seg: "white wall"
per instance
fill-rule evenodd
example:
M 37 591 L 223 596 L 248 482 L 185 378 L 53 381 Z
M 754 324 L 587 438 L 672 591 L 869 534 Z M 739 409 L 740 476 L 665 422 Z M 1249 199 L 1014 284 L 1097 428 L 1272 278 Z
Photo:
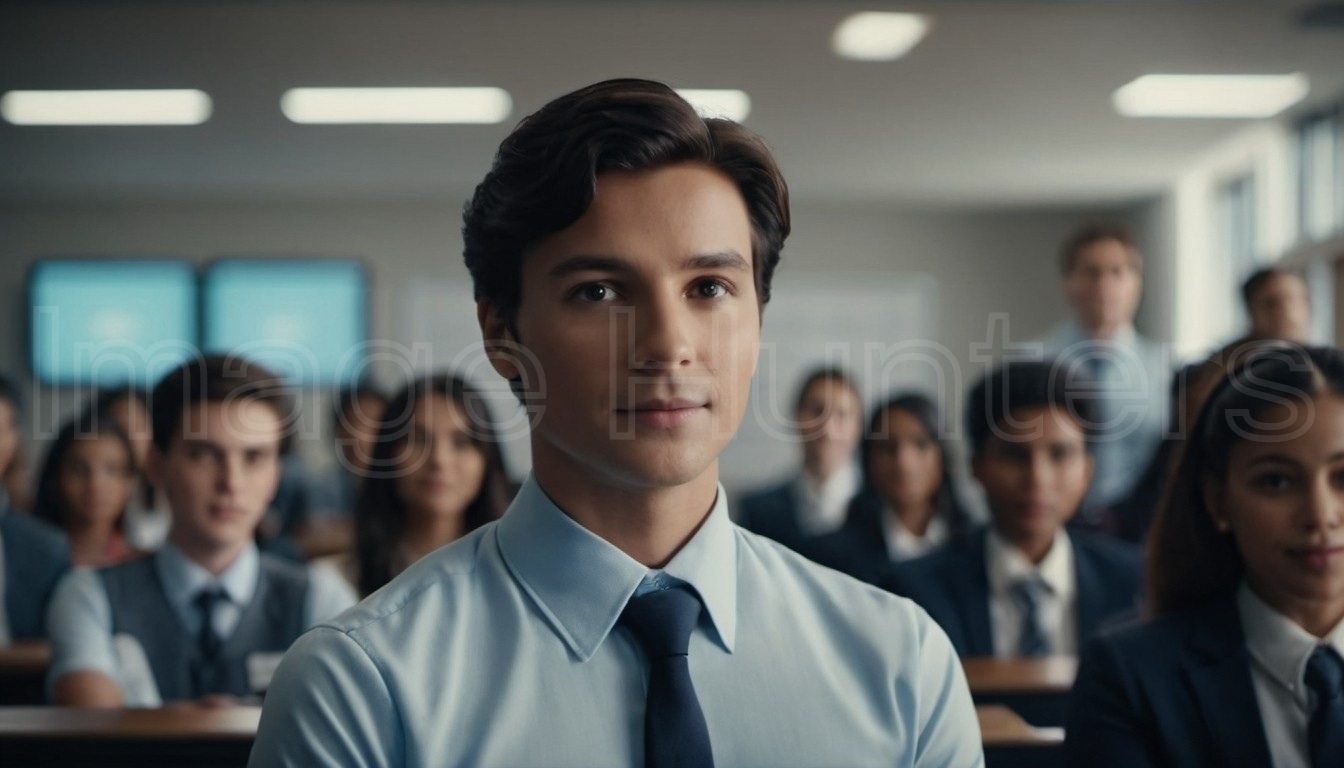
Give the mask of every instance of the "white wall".
M 296 255 L 359 256 L 367 261 L 372 282 L 372 335 L 410 346 L 400 312 L 411 285 L 424 278 L 467 280 L 461 261 L 460 202 L 237 203 L 163 202 L 88 205 L 0 206 L 0 318 L 0 367 L 20 377 L 27 376 L 26 272 L 43 256 L 171 256 L 203 262 L 217 256 Z M 962 389 L 984 371 L 984 364 L 971 364 L 971 344 L 985 342 L 991 313 L 1007 313 L 1014 340 L 1038 336 L 1067 313 L 1056 278 L 1057 245 L 1069 229 L 1094 218 L 1145 223 L 1138 209 L 1057 211 L 952 211 L 809 203 L 795 203 L 793 231 L 780 274 L 820 272 L 892 277 L 923 275 L 937 282 L 936 342 L 947 348 L 965 373 Z M 25 430 L 31 435 L 50 431 L 78 405 L 79 393 L 34 386 Z M 326 426 L 326 398 L 321 392 L 301 395 L 305 429 L 320 435 Z M 325 456 L 324 442 L 314 438 L 303 446 L 306 456 Z M 949 383 L 946 405 L 959 412 L 962 393 Z M 725 478 L 752 476 L 725 467 Z M 381 373 L 394 384 L 396 370 L 388 366 Z M 788 310 L 773 304 L 768 313 Z

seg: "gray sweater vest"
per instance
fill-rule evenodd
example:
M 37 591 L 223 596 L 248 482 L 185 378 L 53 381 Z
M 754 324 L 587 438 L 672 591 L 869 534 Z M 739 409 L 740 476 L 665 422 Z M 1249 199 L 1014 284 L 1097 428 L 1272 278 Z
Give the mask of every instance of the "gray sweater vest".
M 166 597 L 152 556 L 98 570 L 111 606 L 113 633 L 126 633 L 136 638 L 143 648 L 164 703 L 197 698 L 209 694 L 250 695 L 246 659 L 253 653 L 283 653 L 305 630 L 306 597 L 309 586 L 307 569 L 261 554 L 259 576 L 253 598 L 243 610 L 233 634 L 225 640 L 214 662 L 206 663 L 199 654 L 198 639 L 187 631 Z

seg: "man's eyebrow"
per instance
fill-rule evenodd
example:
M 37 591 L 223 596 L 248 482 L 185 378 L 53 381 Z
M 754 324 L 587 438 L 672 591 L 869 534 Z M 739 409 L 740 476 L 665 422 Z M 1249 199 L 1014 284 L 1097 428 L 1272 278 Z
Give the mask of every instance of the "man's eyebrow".
M 637 270 L 627 261 L 618 257 L 595 255 L 576 255 L 563 260 L 549 270 L 549 276 L 556 279 L 563 278 L 579 272 L 597 272 L 619 274 L 632 274 Z M 717 269 L 726 269 L 740 271 L 751 271 L 750 263 L 734 249 L 692 256 L 681 263 L 682 271 L 697 271 Z
M 688 271 L 697 270 L 724 269 L 743 271 L 750 271 L 751 267 L 745 258 L 735 250 L 729 250 L 694 256 L 688 259 L 683 264 L 683 269 Z

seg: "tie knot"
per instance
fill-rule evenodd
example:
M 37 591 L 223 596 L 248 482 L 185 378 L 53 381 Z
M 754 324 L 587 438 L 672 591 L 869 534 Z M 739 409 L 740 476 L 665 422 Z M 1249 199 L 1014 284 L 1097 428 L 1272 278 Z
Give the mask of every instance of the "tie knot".
M 1312 654 L 1308 662 L 1305 674 L 1305 683 L 1316 695 L 1320 701 L 1329 701 L 1344 695 L 1344 661 L 1334 648 L 1327 646 L 1319 646 Z
M 210 586 L 199 591 L 194 599 L 194 603 L 196 607 L 207 615 L 211 615 L 218 604 L 228 599 L 226 593 L 221 587 L 215 586 Z
M 621 615 L 620 622 L 630 630 L 650 660 L 687 654 L 690 635 L 697 623 L 701 607 L 700 599 L 685 588 L 678 587 L 654 592 L 631 598 Z
M 1036 610 L 1049 592 L 1050 588 L 1040 576 L 1030 576 L 1016 580 L 1012 586 L 1013 594 L 1022 606 L 1030 610 Z

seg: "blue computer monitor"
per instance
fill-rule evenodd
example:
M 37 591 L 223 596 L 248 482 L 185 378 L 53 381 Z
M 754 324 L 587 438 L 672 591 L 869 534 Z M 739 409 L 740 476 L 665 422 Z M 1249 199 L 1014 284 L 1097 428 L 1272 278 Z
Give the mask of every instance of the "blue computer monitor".
M 347 259 L 221 259 L 207 268 L 203 280 L 203 347 L 209 352 L 242 354 L 296 384 L 334 384 L 347 382 L 360 371 L 360 351 L 367 338 L 367 279 L 362 263 Z
M 181 260 L 59 259 L 40 261 L 29 274 L 31 361 L 35 376 L 44 383 L 65 386 L 152 385 L 166 373 L 195 354 L 198 339 L 196 274 L 192 264 Z

